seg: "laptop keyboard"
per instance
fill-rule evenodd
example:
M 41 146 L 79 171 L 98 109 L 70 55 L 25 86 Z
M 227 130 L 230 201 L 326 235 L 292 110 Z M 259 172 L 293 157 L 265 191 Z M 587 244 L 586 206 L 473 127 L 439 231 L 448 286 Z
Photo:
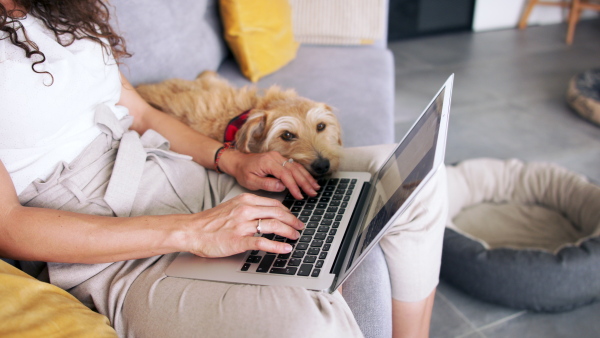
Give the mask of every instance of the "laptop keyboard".
M 335 178 L 319 180 L 321 188 L 316 197 L 307 197 L 302 200 L 296 200 L 289 192 L 282 203 L 307 226 L 300 234 L 298 240 L 293 240 L 274 234 L 264 234 L 261 236 L 276 241 L 290 243 L 294 247 L 290 253 L 282 254 L 266 253 L 262 251 L 251 251 L 240 271 L 251 272 L 318 277 L 327 258 L 333 241 L 338 233 L 337 230 L 346 211 L 347 204 L 355 188 L 357 180 L 345 178 L 341 179 Z

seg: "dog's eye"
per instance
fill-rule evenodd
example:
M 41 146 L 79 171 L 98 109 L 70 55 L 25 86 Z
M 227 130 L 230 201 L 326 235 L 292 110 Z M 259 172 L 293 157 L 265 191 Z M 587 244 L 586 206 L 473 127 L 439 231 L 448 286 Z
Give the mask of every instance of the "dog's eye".
M 285 131 L 281 136 L 281 138 L 285 141 L 292 141 L 296 136 L 288 131 Z
M 317 130 L 318 132 L 322 131 L 326 128 L 326 124 L 324 123 L 319 123 L 317 126 Z

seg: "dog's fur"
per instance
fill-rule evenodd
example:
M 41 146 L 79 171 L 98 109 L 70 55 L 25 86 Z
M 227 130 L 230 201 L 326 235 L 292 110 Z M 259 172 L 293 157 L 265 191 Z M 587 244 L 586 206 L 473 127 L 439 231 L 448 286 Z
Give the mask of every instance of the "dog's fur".
M 194 81 L 174 79 L 155 84 L 141 85 L 136 88 L 141 96 L 155 107 L 177 118 L 199 132 L 223 143 L 224 132 L 230 120 L 246 111 L 252 109 L 245 124 L 239 129 L 235 140 L 237 149 L 243 152 L 258 152 L 277 151 L 287 158 L 292 158 L 303 166 L 314 176 L 322 176 L 337 170 L 340 161 L 342 142 L 339 122 L 329 106 L 300 97 L 294 90 L 284 90 L 277 86 L 273 86 L 263 91 L 249 85 L 238 89 L 231 86 L 227 81 L 211 71 L 201 73 Z

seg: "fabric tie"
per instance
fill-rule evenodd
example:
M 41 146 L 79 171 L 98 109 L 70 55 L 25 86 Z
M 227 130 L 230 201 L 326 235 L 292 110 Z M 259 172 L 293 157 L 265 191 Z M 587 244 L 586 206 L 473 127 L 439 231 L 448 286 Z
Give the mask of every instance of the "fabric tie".
M 97 109 L 96 122 L 103 132 L 112 136 L 114 141 L 120 141 L 112 175 L 105 194 L 104 199 L 118 217 L 130 217 L 132 208 L 144 170 L 145 164 L 148 157 L 165 157 L 192 160 L 190 156 L 169 152 L 169 143 L 164 137 L 152 130 L 147 131 L 141 138 L 137 132 L 128 129 L 133 121 L 132 117 L 127 117 L 119 121 L 107 106 L 102 105 Z M 127 122 L 122 120 L 129 119 Z
M 169 151 L 169 142 L 154 130 L 148 130 L 141 138 L 137 132 L 128 129 L 133 121 L 133 117 L 127 116 L 119 120 L 108 106 L 101 104 L 96 108 L 95 122 L 98 127 L 105 137 L 98 138 L 76 159 L 71 164 L 61 163 L 50 177 L 46 181 L 37 180 L 33 182 L 34 189 L 26 189 L 19 197 L 21 204 L 25 205 L 36 198 L 38 194 L 59 191 L 62 187 L 66 188 L 82 203 L 92 203 L 110 207 L 116 216 L 129 218 L 147 159 L 153 159 L 162 167 L 162 159 L 179 159 L 191 161 L 191 157 Z M 83 191 L 85 184 L 102 168 L 110 165 L 114 160 L 114 166 L 103 198 L 97 199 L 91 199 Z M 35 200 L 38 207 L 55 208 L 65 203 L 72 197 L 68 194 L 60 194 L 55 199 L 47 201 Z M 175 190 L 184 194 L 201 188 L 195 184 L 183 184 L 174 182 L 173 186 Z M 169 169 L 169 174 L 176 174 Z M 98 147 L 93 144 L 104 144 Z

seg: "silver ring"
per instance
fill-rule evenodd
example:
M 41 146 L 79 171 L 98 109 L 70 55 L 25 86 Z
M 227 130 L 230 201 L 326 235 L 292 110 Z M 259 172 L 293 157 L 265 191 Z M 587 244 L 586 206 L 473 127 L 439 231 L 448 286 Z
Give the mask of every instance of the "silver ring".
M 259 236 L 261 233 L 261 219 L 259 219 L 258 222 L 256 229 L 256 232 Z
M 287 160 L 282 163 L 282 165 L 284 168 L 287 163 L 292 163 L 295 161 L 291 158 Z

